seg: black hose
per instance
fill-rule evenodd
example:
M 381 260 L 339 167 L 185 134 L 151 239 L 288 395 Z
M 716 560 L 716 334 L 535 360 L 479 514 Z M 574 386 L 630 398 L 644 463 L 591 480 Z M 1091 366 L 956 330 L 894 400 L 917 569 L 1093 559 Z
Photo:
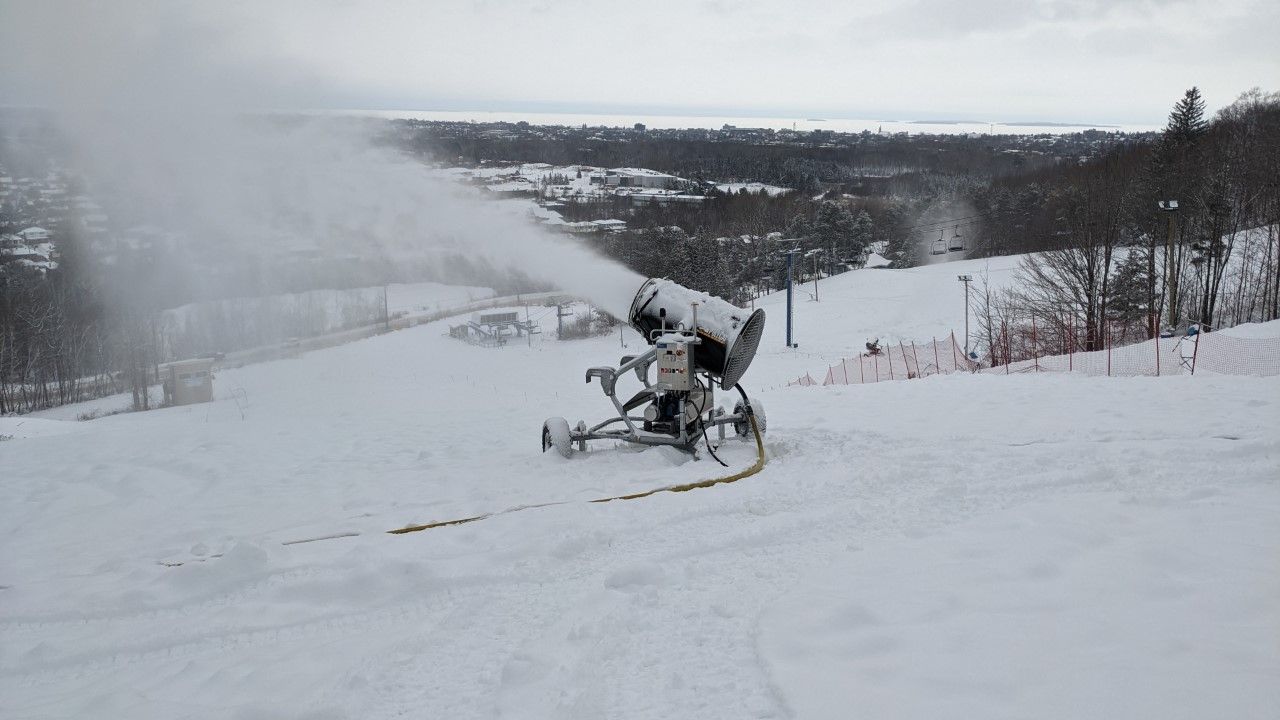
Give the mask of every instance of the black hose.
M 699 424 L 704 438 L 704 442 L 709 453 L 721 466 L 728 467 L 728 464 L 721 460 L 710 445 L 705 426 L 700 417 Z
M 734 387 L 739 393 L 741 395 L 743 402 L 743 410 L 745 414 L 750 415 L 754 414 L 750 404 L 749 399 L 746 394 L 740 383 L 736 383 Z
M 704 439 L 704 442 L 709 454 L 723 467 L 728 467 L 728 464 L 719 458 L 710 444 L 705 424 L 702 418 L 705 407 L 707 392 L 707 386 L 699 379 L 695 379 L 703 392 L 703 405 L 699 408 L 698 419 L 699 427 Z

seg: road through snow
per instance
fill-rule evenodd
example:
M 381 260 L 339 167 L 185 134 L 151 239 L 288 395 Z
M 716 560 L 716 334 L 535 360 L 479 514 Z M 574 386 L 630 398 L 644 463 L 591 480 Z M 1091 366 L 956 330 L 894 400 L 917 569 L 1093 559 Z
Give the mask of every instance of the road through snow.
M 222 372 L 212 404 L 108 417 L 0 442 L 0 715 L 7 717 L 262 718 L 518 717 L 523 718 L 968 717 L 1108 715 L 1196 717 L 1204 710 L 1179 689 L 1184 667 L 1197 667 L 1200 698 L 1230 693 L 1232 717 L 1274 717 L 1280 706 L 1273 684 L 1242 682 L 1280 674 L 1277 607 L 1280 543 L 1279 378 L 1183 377 L 950 376 L 863 386 L 767 389 L 769 465 L 757 477 L 711 489 L 598 505 L 585 500 L 722 474 L 719 466 L 666 451 L 608 448 L 569 461 L 537 452 L 543 417 L 598 418 L 609 406 L 582 371 L 619 355 L 618 338 L 485 349 L 449 340 L 438 322 L 287 360 Z M 802 328 L 833 327 L 859 309 L 836 301 L 879 282 L 890 305 L 892 271 L 869 271 L 830 281 L 832 302 L 810 303 Z M 1149 618 L 1142 630 L 1112 636 L 1105 677 L 1081 671 L 1102 631 L 1093 617 Z M 748 381 L 765 388 L 811 368 L 807 355 L 766 351 Z M 384 530 L 550 500 L 571 502 L 401 537 Z M 1031 682 L 1038 672 L 1068 672 L 1098 705 L 1057 705 L 1066 682 Z M 735 469 L 751 464 L 754 447 L 735 439 L 721 453 Z M 1057 626 L 1082 632 L 1042 632 L 1019 644 L 1007 640 L 1011 629 Z M 781 321 L 771 298 L 767 347 L 780 347 Z M 360 535 L 285 547 L 284 541 L 345 532 Z

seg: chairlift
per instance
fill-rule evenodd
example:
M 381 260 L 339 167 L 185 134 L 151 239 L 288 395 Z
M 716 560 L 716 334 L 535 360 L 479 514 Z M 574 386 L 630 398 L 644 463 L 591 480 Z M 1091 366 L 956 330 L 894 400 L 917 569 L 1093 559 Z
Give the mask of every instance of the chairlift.
M 962 252 L 966 250 L 964 241 L 957 226 L 953 228 L 953 235 L 947 250 L 950 252 Z
M 944 231 L 940 231 L 940 235 L 938 239 L 932 243 L 931 255 L 942 255 L 947 252 L 946 245 L 944 238 Z

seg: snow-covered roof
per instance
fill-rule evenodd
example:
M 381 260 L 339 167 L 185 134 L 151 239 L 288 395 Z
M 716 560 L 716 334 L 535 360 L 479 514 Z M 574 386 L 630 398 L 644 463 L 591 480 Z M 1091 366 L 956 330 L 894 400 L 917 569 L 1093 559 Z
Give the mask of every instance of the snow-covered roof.
M 0 256 L 12 258 L 40 258 L 44 260 L 48 259 L 51 246 L 46 244 L 43 248 L 48 248 L 43 251 L 39 248 L 33 247 L 26 245 L 19 245 L 9 248 L 0 248 Z
M 625 167 L 621 168 L 616 168 L 608 170 L 609 173 L 632 176 L 667 177 L 674 177 L 676 176 L 645 168 L 638 168 Z
M 57 262 L 48 260 L 35 260 L 24 258 L 16 261 L 16 264 L 28 268 L 44 270 L 56 269 L 58 265 Z

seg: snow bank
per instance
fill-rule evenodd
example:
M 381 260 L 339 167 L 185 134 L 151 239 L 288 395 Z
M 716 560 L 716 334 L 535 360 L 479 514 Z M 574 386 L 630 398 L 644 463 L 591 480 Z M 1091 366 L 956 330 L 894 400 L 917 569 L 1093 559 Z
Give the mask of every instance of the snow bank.
M 392 284 L 387 287 L 387 298 L 388 308 L 391 313 L 402 312 L 433 312 L 466 304 L 470 302 L 492 298 L 496 294 L 492 288 L 474 286 L 448 285 L 432 282 L 407 284 Z
M 26 416 L 0 416 L 0 440 L 7 440 L 54 436 L 74 432 L 77 428 L 75 424 L 70 422 Z
M 1217 331 L 1220 334 L 1232 337 L 1242 338 L 1265 339 L 1280 338 L 1280 319 L 1261 323 L 1247 323 Z
M 795 588 L 764 615 L 760 648 L 788 705 L 799 718 L 845 718 L 853 707 L 860 718 L 1080 718 L 1084 717 L 1263 718 L 1280 708 L 1280 654 L 1257 641 L 1280 630 L 1274 558 L 1280 557 L 1280 535 L 1272 518 L 1280 516 L 1280 496 L 1273 490 L 1225 490 L 1211 482 L 1190 491 L 1144 497 L 1122 493 L 1086 494 L 1033 503 L 918 537 L 898 538 L 851 548 Z

